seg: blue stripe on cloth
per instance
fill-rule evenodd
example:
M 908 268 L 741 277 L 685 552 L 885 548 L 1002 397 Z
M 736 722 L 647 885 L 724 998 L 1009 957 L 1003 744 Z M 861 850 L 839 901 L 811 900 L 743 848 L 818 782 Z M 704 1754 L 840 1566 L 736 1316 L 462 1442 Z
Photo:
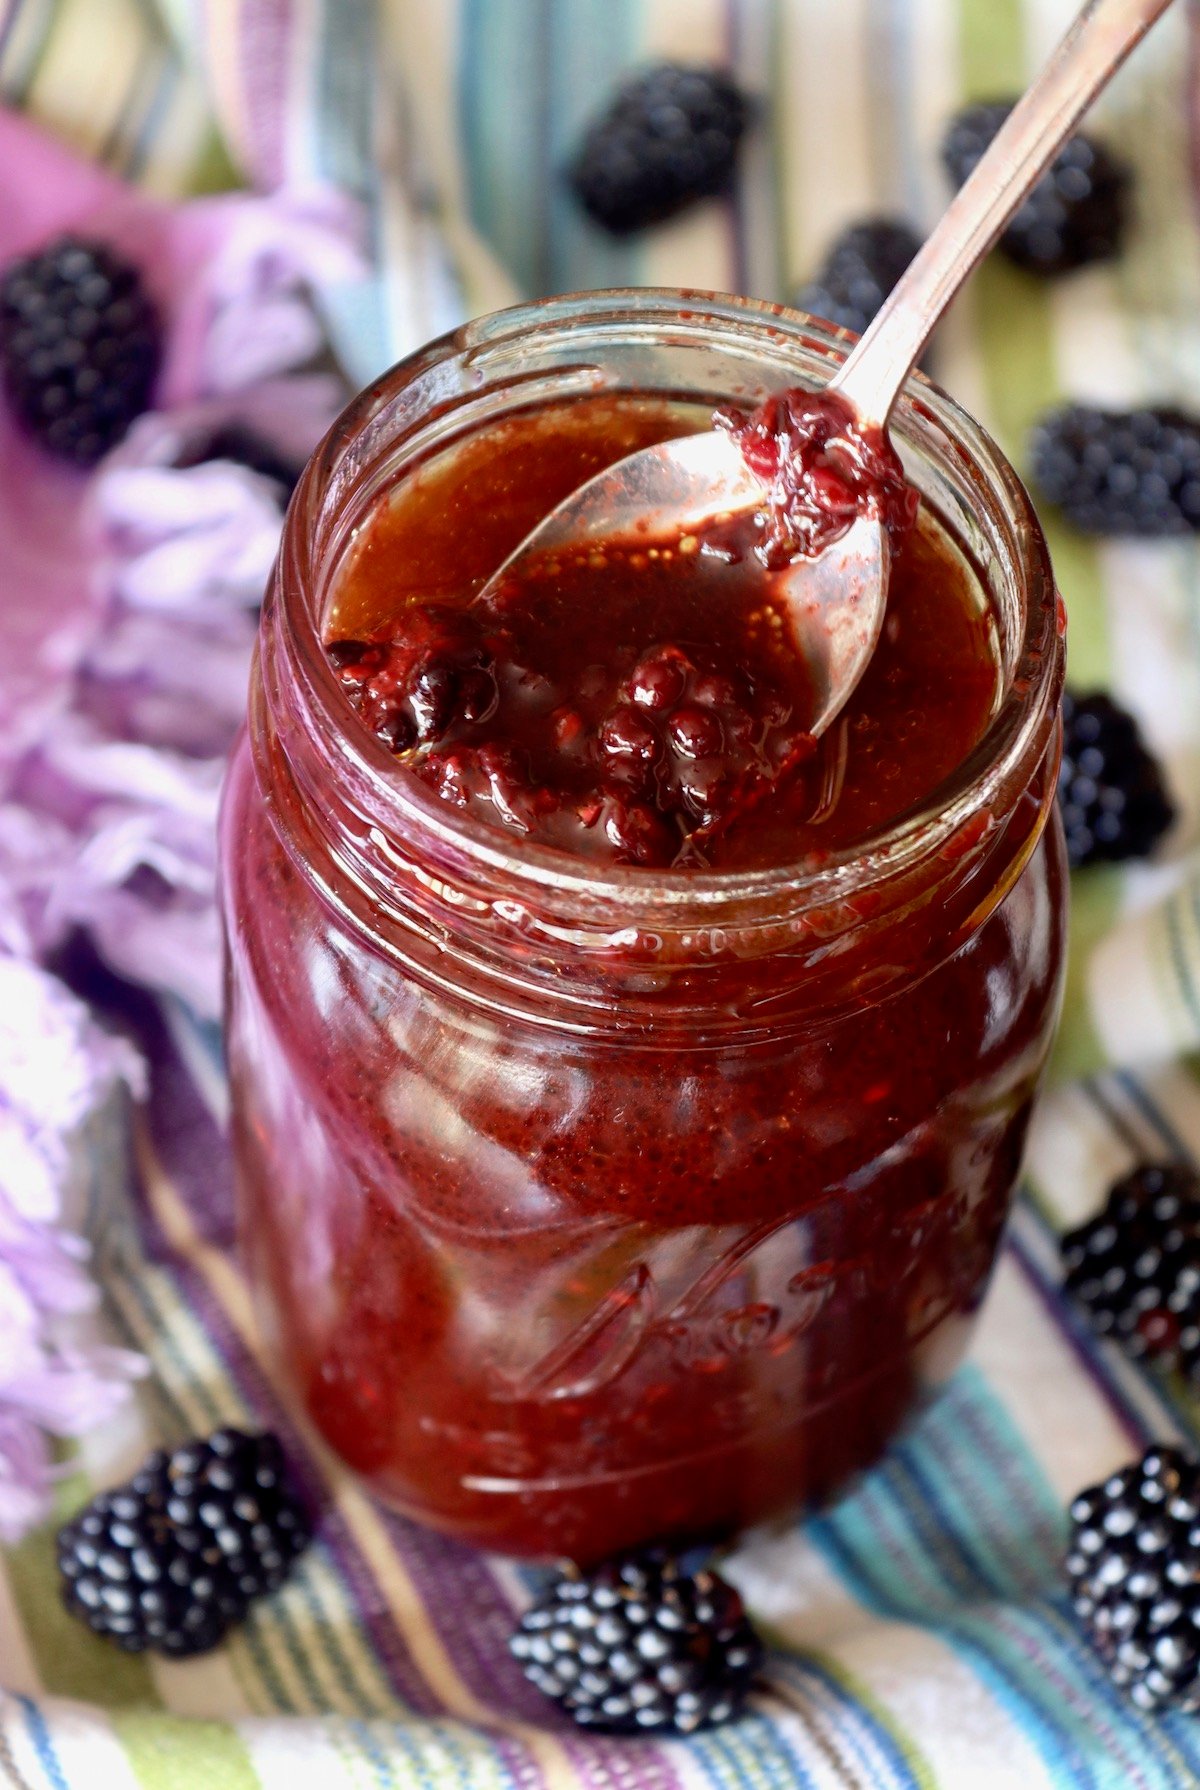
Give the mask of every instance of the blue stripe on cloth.
M 2 61 L 6 48 L 16 24 L 18 14 L 22 0 L 9 0 L 0 16 L 0 61 Z
M 913 0 L 880 0 L 870 16 L 875 36 L 868 72 L 871 77 L 875 122 L 872 138 L 874 188 L 893 203 L 898 214 L 917 224 L 922 218 L 925 204 L 926 160 L 917 142 L 915 109 L 905 101 L 917 89 L 914 75 Z
M 1129 1438 L 1131 1449 L 1144 1447 L 1153 1436 L 1161 1436 L 1164 1422 L 1170 1424 L 1171 1416 L 1160 1387 L 1131 1363 L 1113 1344 L 1097 1336 L 1076 1306 L 1063 1295 L 1058 1233 L 1029 1193 L 1020 1202 L 1009 1229 L 1009 1247 L 1016 1262 L 1076 1362 L 1108 1404 L 1117 1423 Z
M 751 264 L 760 260 L 760 253 L 751 217 L 750 197 L 743 178 L 736 183 L 727 204 L 729 215 L 729 237 L 731 246 L 729 287 L 734 292 L 772 298 L 781 297 L 777 285 L 762 287 L 758 284 L 760 268 Z M 743 91 L 757 92 L 759 70 L 753 66 L 752 21 L 742 0 L 725 0 L 724 11 L 727 62 L 731 73 Z M 740 169 L 756 181 L 761 178 L 762 168 L 746 169 L 751 158 L 744 149 L 739 159 Z M 773 133 L 766 133 L 768 145 L 773 139 Z M 762 181 L 767 190 L 775 183 Z M 762 9 L 755 4 L 756 15 Z
M 959 1373 L 952 1391 L 955 1445 L 980 1468 L 968 1481 L 945 1472 L 941 1457 L 931 1460 L 928 1449 L 903 1440 L 896 1451 L 897 1474 L 910 1476 L 919 1491 L 918 1502 L 945 1512 L 946 1534 L 965 1571 L 999 1597 L 1022 1599 L 1052 1582 L 1066 1545 L 1065 1516 L 1038 1463 L 979 1370 L 969 1365 Z
M 135 182 L 145 175 L 160 126 L 168 116 L 170 105 L 178 90 L 182 79 L 182 68 L 177 58 L 168 55 L 161 70 L 154 92 L 145 110 L 141 124 L 129 148 L 123 170 L 124 177 Z
M 0 55 L 9 48 L 8 35 L 22 18 L 27 18 L 36 6 L 40 14 L 36 24 L 36 35 L 31 37 L 23 65 L 18 69 L 4 69 L 3 99 L 7 105 L 18 107 L 24 103 L 37 76 L 53 34 L 57 10 L 57 0 L 9 0 L 5 36 L 0 42 Z
M 1018 1642 L 1027 1634 L 1034 1636 L 1038 1657 L 1047 1671 L 1051 1650 L 1063 1650 L 1050 1669 L 1057 1673 L 1060 1687 L 1083 1716 L 1084 1732 L 1090 1732 L 1104 1704 L 1116 1719 L 1129 1712 L 1124 1697 L 1115 1690 L 1091 1649 L 1083 1641 L 1070 1615 L 1049 1600 L 1037 1598 L 1037 1587 L 1056 1583 L 1063 1547 L 1038 1560 L 1036 1544 L 1029 1549 L 1034 1571 L 1020 1574 L 1027 1582 L 1014 1581 L 985 1541 L 985 1531 L 968 1540 L 972 1517 L 963 1507 L 963 1481 L 959 1475 L 928 1471 L 910 1464 L 911 1478 L 919 1499 L 918 1508 L 927 1508 L 938 1530 L 953 1541 L 969 1582 L 974 1576 L 1011 1610 L 998 1611 L 995 1627 L 999 1635 L 1007 1627 Z M 977 1477 L 972 1493 L 982 1498 L 991 1475 L 984 1472 Z M 1142 1763 L 1131 1743 L 1128 1755 L 1130 1770 Z M 1022 1605 L 1025 1599 L 1038 1606 L 1030 1621 Z M 1105 1739 L 1112 1745 L 1119 1731 L 1111 1726 Z M 1094 1781 L 1088 1761 L 1088 1781 Z M 967 1529 L 960 1527 L 965 1517 Z
M 811 1790 L 816 1790 L 816 1781 L 805 1767 L 783 1743 L 774 1725 L 765 1718 L 749 1715 L 742 1718 L 734 1729 L 715 1729 L 696 1735 L 689 1749 L 689 1757 L 703 1768 L 717 1790 Z
M 1168 937 L 1170 956 L 1180 994 L 1196 1028 L 1200 1031 L 1200 985 L 1183 930 L 1183 917 L 1180 904 L 1191 905 L 1200 921 L 1200 887 L 1189 889 L 1185 887 L 1165 904 L 1164 914 Z
M 1013 1570 L 1022 1542 L 1051 1576 L 1049 1531 L 1028 1536 L 1012 1506 L 993 1501 L 989 1480 L 997 1473 L 997 1447 L 1028 1476 L 1031 1502 L 1051 1512 L 1055 1502 L 1035 1460 L 980 1376 L 969 1373 L 955 1383 L 917 1431 L 836 1511 L 811 1523 L 809 1534 L 862 1602 L 879 1613 L 929 1627 L 945 1639 L 990 1689 L 1062 1782 L 1073 1785 L 1174 1790 L 1194 1783 L 1195 1743 L 1165 1733 L 1121 1698 L 1063 1610 L 1028 1594 L 1025 1569 Z M 1018 1529 L 999 1546 L 987 1523 L 1005 1515 Z M 967 1401 L 986 1408 L 974 1427 L 963 1420 Z
M 898 1593 L 895 1578 L 879 1561 L 875 1540 L 866 1548 L 849 1532 L 831 1528 L 819 1531 L 814 1525 L 812 1539 L 859 1602 L 874 1614 L 928 1628 L 942 1639 L 980 1681 L 1053 1772 L 1058 1783 L 1077 1785 L 1082 1781 L 1075 1769 L 1079 1756 L 1069 1749 L 1054 1724 L 1044 1720 L 1035 1702 L 1012 1685 L 1009 1674 L 995 1665 L 987 1648 L 975 1646 L 971 1634 L 948 1622 L 930 1621 L 931 1609 L 918 1598 Z
M 872 1781 L 885 1782 L 896 1790 L 924 1790 L 924 1783 L 915 1773 L 907 1753 L 881 1714 L 859 1695 L 847 1688 L 833 1671 L 812 1657 L 778 1654 L 773 1657 L 771 1667 L 773 1683 L 794 1681 L 808 1699 L 813 1697 L 815 1688 L 835 1706 L 838 1732 L 864 1769 L 871 1773 Z M 883 1764 L 889 1774 L 885 1780 L 880 1780 L 877 1760 L 872 1758 L 872 1751 L 882 1755 Z
M 357 1744 L 360 1754 L 367 1764 L 380 1790 L 390 1790 L 398 1783 L 382 1745 L 375 1735 L 370 1722 L 360 1719 L 352 1719 L 345 1724 L 345 1731 Z
M 381 263 L 380 186 L 373 141 L 378 63 L 373 0 L 314 0 L 315 34 L 310 53 L 313 89 L 308 115 L 313 167 L 317 175 L 345 187 L 364 203 L 366 218 L 367 252 L 374 266 Z M 390 358 L 384 281 L 376 277 L 329 294 L 325 300 L 337 348 L 354 377 L 365 382 L 388 365 Z
M 1122 1070 L 1113 1079 L 1172 1156 L 1195 1167 L 1196 1161 L 1195 1155 L 1169 1117 L 1155 1101 L 1142 1081 L 1130 1072 Z
M 54 1790 L 71 1790 L 54 1748 L 46 1721 L 37 1705 L 24 1696 L 19 1696 L 28 1734 L 41 1767 Z
M 464 0 L 457 75 L 457 97 L 469 218 L 527 296 L 639 283 L 640 252 L 634 240 L 611 238 L 583 215 L 563 175 L 584 125 L 634 57 L 634 0 L 607 0 L 606 6 L 567 9 L 551 0 Z
M 1083 1083 L 1083 1091 L 1090 1102 L 1105 1119 L 1111 1131 L 1135 1158 L 1144 1153 L 1145 1145 L 1137 1130 L 1113 1102 L 1106 1087 L 1107 1078 L 1096 1077 Z
M 411 1770 L 413 1782 L 424 1790 L 437 1790 L 436 1782 L 429 1770 L 425 1746 L 416 1744 L 410 1731 L 402 1724 L 395 1724 L 389 1731 L 389 1737 Z M 360 1741 L 366 1743 L 362 1724 L 355 1724 L 355 1731 Z M 380 1758 L 386 1767 L 386 1756 L 381 1754 Z

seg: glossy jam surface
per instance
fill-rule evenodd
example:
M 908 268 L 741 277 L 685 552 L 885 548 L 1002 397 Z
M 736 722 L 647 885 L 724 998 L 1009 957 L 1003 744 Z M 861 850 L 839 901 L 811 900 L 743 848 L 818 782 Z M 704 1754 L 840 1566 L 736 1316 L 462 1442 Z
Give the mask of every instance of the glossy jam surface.
M 567 924 L 529 880 L 461 894 L 432 834 L 390 857 L 379 895 L 356 894 L 337 864 L 368 841 L 341 813 L 336 751 L 302 792 L 287 760 L 289 690 L 273 672 L 252 693 L 250 732 L 231 769 L 223 813 L 223 900 L 229 945 L 228 1040 L 243 1244 L 266 1332 L 312 1421 L 381 1498 L 441 1531 L 509 1554 L 589 1561 L 649 1540 L 712 1537 L 829 1496 L 869 1462 L 959 1358 L 991 1269 L 1056 1008 L 1063 942 L 1064 875 L 1060 833 L 1039 833 L 1055 780 L 1053 743 L 1009 803 L 907 874 L 745 929 L 738 911 L 657 933 L 635 919 L 651 866 L 633 861 L 628 925 Z M 685 735 L 719 723 L 728 755 L 735 704 L 757 717 L 792 689 L 766 643 L 749 644 L 740 575 L 723 566 L 587 584 L 505 621 L 512 654 L 489 669 L 456 619 L 508 549 L 582 476 L 681 421 L 653 403 L 577 405 L 512 417 L 377 510 L 341 580 L 325 641 L 392 640 L 399 621 L 426 615 L 455 685 L 445 727 L 436 680 L 403 699 L 405 724 L 435 731 L 422 752 L 518 748 L 525 760 L 515 795 L 547 786 L 574 799 L 600 761 L 553 758 L 542 723 L 565 705 L 579 710 L 589 741 L 601 741 L 614 706 Z M 980 735 L 995 695 L 988 621 L 962 559 L 927 518 L 905 549 L 888 637 L 845 723 L 836 796 L 815 820 L 802 765 L 778 804 L 753 805 L 707 847 L 719 863 L 782 863 L 870 830 L 932 792 Z M 584 853 L 595 833 L 577 816 L 564 839 L 537 815 L 514 826 L 468 777 L 468 807 L 512 853 L 531 835 Z M 680 761 L 655 760 L 656 788 L 682 792 L 686 767 L 705 761 L 675 742 Z M 525 706 L 502 691 L 513 666 L 551 685 Z M 707 705 L 696 680 L 724 676 L 735 686 Z M 601 668 L 589 697 L 577 663 Z
M 760 561 L 761 532 L 746 522 L 708 539 L 596 552 L 552 561 L 480 603 L 480 587 L 548 510 L 601 467 L 680 428 L 682 418 L 649 404 L 622 409 L 605 400 L 579 403 L 512 421 L 453 450 L 393 493 L 368 523 L 339 584 L 327 635 L 349 699 L 369 727 L 440 797 L 494 826 L 589 858 L 648 866 L 768 866 L 857 841 L 915 806 L 954 771 L 984 734 L 999 681 L 988 610 L 965 562 L 930 518 L 911 532 L 897 528 L 884 639 L 849 708 L 820 743 L 809 738 L 810 683 L 772 577 Z M 768 481 L 784 452 L 774 434 L 753 444 Z M 828 498 L 837 515 L 852 501 L 845 487 Z M 937 701 L 938 726 L 927 726 L 929 705 Z

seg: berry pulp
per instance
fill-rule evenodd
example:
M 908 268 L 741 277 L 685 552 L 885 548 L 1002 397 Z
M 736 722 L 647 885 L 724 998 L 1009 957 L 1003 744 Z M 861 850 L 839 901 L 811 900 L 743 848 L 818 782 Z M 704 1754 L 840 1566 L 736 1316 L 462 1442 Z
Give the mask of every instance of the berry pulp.
M 1055 1010 L 1062 949 L 1062 837 L 1039 837 L 1054 787 L 1052 745 L 1013 793 L 902 875 L 847 879 L 844 893 L 750 922 L 749 898 L 715 895 L 721 922 L 649 926 L 636 904 L 662 874 L 576 817 L 559 839 L 469 781 L 467 816 L 497 852 L 545 854 L 546 888 L 495 869 L 495 892 L 461 895 L 438 816 L 464 823 L 418 775 L 422 758 L 443 749 L 526 753 L 509 805 L 545 787 L 577 800 L 576 760 L 558 774 L 548 735 L 522 732 L 577 698 L 590 664 L 609 680 L 582 717 L 593 778 L 620 680 L 631 678 L 629 713 L 673 718 L 682 737 L 657 765 L 653 814 L 665 824 L 705 728 L 785 680 L 724 634 L 748 589 L 717 566 L 706 635 L 664 576 L 614 624 L 587 583 L 544 630 L 510 614 L 521 652 L 486 660 L 478 637 L 454 623 L 513 545 L 590 472 L 655 438 L 709 421 L 636 398 L 523 410 L 399 482 L 342 567 L 324 638 L 381 650 L 410 627 L 394 687 L 374 692 L 396 762 L 429 817 L 419 859 L 388 856 L 396 881 L 374 907 L 335 883 L 264 716 L 266 678 L 227 788 L 223 824 L 230 967 L 229 1042 L 243 1240 L 269 1337 L 316 1426 L 384 1500 L 444 1532 L 516 1555 L 595 1560 L 646 1541 L 711 1537 L 828 1496 L 871 1460 L 957 1359 L 988 1279 Z M 999 683 L 990 612 L 964 555 L 929 513 L 898 556 L 890 630 L 844 721 L 820 815 L 800 773 L 707 841 L 712 862 L 673 873 L 714 883 L 819 864 L 932 798 L 980 741 Z M 631 923 L 604 926 L 584 904 L 570 927 L 551 906 L 554 865 L 580 867 L 617 881 Z M 705 709 L 692 682 L 719 647 L 719 672 L 755 686 Z M 512 664 L 553 685 L 525 707 L 500 700 Z M 337 834 L 346 853 L 374 848 L 352 814 Z M 361 740 L 364 718 L 345 704 L 343 740 Z M 331 814 L 343 797 L 332 771 L 323 789 Z
M 862 443 L 865 467 L 814 486 L 814 458 L 845 419 L 830 401 L 814 399 L 807 413 L 780 401 L 727 418 L 768 486 L 790 465 L 797 472 L 759 530 L 745 519 L 707 536 L 552 558 L 481 607 L 481 587 L 548 510 L 611 460 L 689 427 L 688 415 L 656 405 L 584 401 L 511 421 L 442 457 L 383 503 L 362 531 L 336 592 L 326 634 L 348 696 L 370 729 L 444 800 L 505 831 L 596 860 L 650 866 L 764 867 L 854 843 L 924 799 L 964 760 L 985 730 L 999 685 L 992 617 L 968 564 L 931 518 L 912 530 L 913 502 L 881 450 Z M 895 527 L 886 630 L 867 673 L 840 719 L 818 744 L 806 732 L 812 706 L 809 680 L 769 570 L 789 529 L 821 543 L 851 515 L 865 485 Z M 926 704 L 937 693 L 939 726 L 926 725 Z

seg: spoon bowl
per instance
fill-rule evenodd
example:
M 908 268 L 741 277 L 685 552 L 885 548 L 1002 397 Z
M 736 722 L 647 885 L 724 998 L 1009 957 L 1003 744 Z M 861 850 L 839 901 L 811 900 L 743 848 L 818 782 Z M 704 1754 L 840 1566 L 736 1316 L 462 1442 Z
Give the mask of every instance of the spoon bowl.
M 704 432 L 668 441 L 629 456 L 588 480 L 554 508 L 498 569 L 477 600 L 485 603 L 548 556 L 578 553 L 590 547 L 635 549 L 695 536 L 702 552 L 705 531 L 733 516 L 764 507 L 767 493 L 728 434 Z M 795 646 L 809 670 L 814 706 L 805 726 L 815 735 L 825 732 L 856 686 L 877 644 L 886 605 L 876 597 L 888 587 L 890 540 L 879 520 L 863 513 L 848 531 L 816 557 L 795 559 L 778 571 L 763 572 L 764 583 L 791 624 Z

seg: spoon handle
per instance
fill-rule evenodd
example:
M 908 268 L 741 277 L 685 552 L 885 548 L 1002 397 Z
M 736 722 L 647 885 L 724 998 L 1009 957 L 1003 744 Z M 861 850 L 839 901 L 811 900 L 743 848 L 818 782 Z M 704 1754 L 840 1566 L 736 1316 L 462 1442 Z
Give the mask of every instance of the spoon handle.
M 1054 156 L 1081 115 L 1172 0 L 1088 0 L 1037 79 L 1019 101 L 877 315 L 829 384 L 849 402 L 862 423 L 884 426 L 901 387 L 938 320 Z

